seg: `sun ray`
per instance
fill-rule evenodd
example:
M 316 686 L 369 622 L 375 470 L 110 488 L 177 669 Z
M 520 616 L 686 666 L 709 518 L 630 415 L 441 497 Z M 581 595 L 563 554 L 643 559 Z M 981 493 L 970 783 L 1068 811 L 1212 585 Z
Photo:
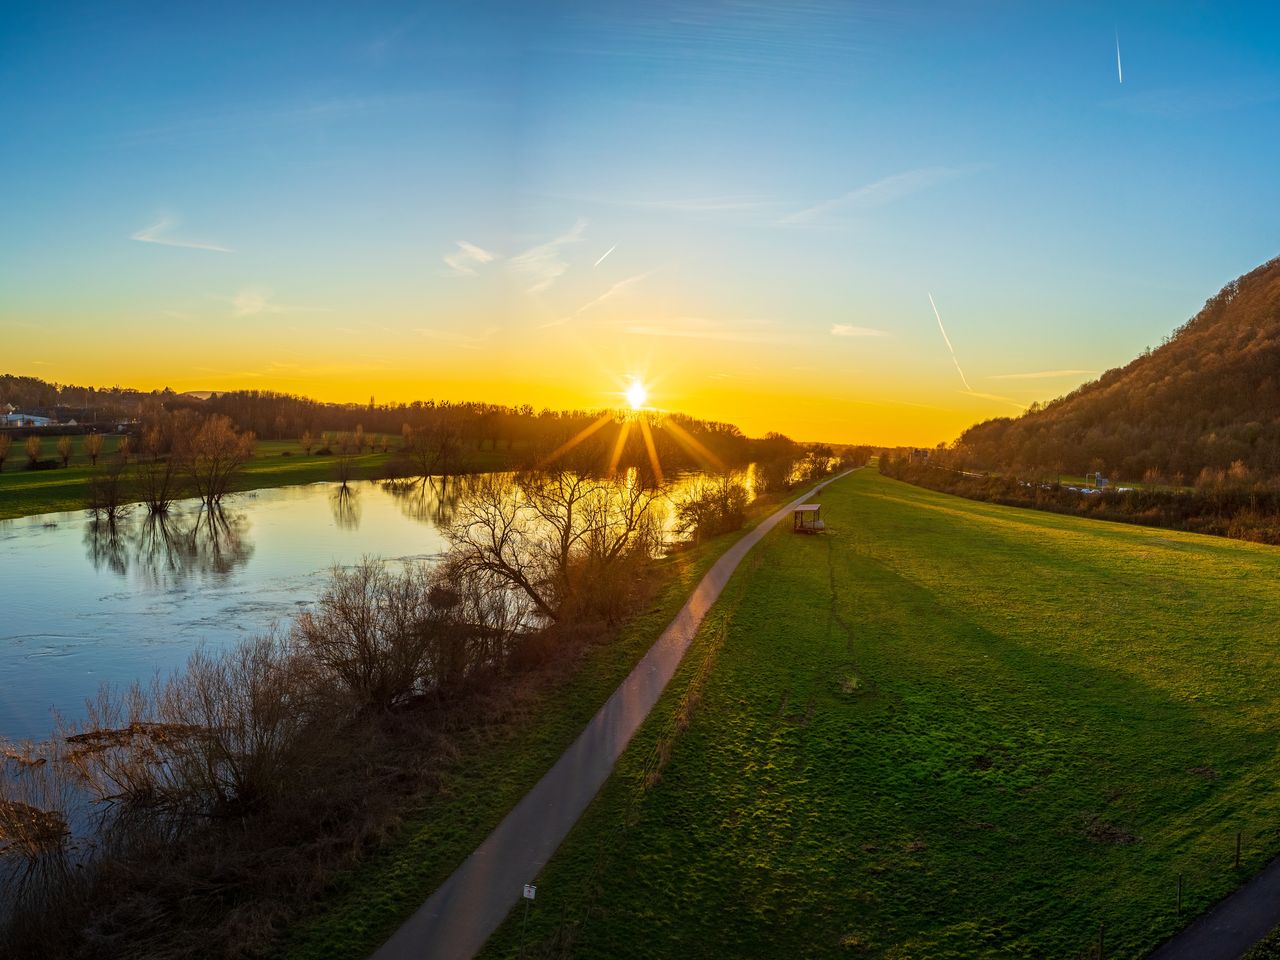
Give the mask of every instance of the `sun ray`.
M 615 442 L 608 467 L 608 476 L 613 476 L 616 471 L 622 455 L 624 451 L 629 434 L 632 425 L 630 420 L 625 420 L 622 424 Z
M 652 434 L 647 419 L 641 415 L 638 421 L 641 430 L 656 483 L 660 485 L 663 481 L 661 466 Z
M 667 418 L 664 422 L 664 426 L 675 440 L 688 452 L 701 461 L 704 466 L 711 467 L 718 471 L 725 469 L 724 462 L 671 418 Z
M 580 431 L 542 460 L 540 466 L 544 467 L 553 462 L 613 420 L 615 415 L 613 411 L 606 411 L 597 420 Z

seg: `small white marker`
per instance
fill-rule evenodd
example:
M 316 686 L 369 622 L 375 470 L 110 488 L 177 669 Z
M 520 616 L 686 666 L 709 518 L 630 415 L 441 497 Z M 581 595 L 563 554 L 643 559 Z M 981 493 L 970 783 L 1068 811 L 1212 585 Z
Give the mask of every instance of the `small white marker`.
M 536 895 L 536 885 L 528 884 L 523 885 L 523 898 L 529 900 L 534 900 Z

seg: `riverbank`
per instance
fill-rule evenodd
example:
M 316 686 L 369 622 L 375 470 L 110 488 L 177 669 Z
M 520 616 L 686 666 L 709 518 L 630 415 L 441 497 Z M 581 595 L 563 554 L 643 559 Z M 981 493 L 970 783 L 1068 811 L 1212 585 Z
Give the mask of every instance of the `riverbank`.
M 722 956 L 1085 956 L 1104 930 L 1107 956 L 1142 956 L 1243 881 L 1280 849 L 1280 760 L 1260 732 L 1280 725 L 1280 666 L 1272 654 L 1280 552 L 1254 544 L 983 504 L 902 484 L 867 469 L 822 496 L 827 535 L 807 538 L 777 530 L 736 574 L 653 714 L 623 756 L 613 776 L 540 877 L 527 925 L 515 911 L 482 956 L 559 956 L 567 943 L 577 957 Z
M 144 863 L 109 865 L 98 879 L 110 893 L 111 912 L 137 936 L 180 952 L 200 947 L 260 956 L 309 947 L 307 931 L 319 926 L 317 956 L 362 955 L 361 946 L 343 955 L 343 944 L 363 942 L 375 946 L 404 915 L 394 907 L 397 897 L 410 909 L 430 890 L 433 864 L 446 874 L 469 850 L 568 742 L 648 646 L 700 575 L 737 536 L 729 534 L 655 561 L 635 585 L 632 616 L 611 627 L 601 621 L 555 630 L 530 662 L 520 662 L 496 685 L 456 690 L 443 700 L 430 696 L 384 716 L 346 726 L 340 742 L 326 743 L 314 762 L 325 769 L 323 790 L 297 789 L 295 802 L 256 813 L 235 831 L 194 832 L 184 841 L 160 847 Z M 149 890 L 170 890 L 174 914 L 149 914 Z M 211 871 L 228 880 L 212 905 L 203 894 Z M 51 955 L 79 956 L 69 941 L 51 946 Z M 354 917 L 334 916 L 354 889 Z M 750 509 L 753 520 L 769 510 L 773 500 L 761 500 Z M 321 890 L 323 895 L 306 923 L 295 923 Z M 296 924 L 296 939 L 281 943 L 281 932 Z M 391 905 L 379 931 L 379 906 Z
M 487 835 L 519 799 L 544 775 L 643 655 L 685 602 L 700 579 L 744 531 L 733 531 L 662 559 L 655 569 L 650 603 L 611 636 L 598 638 L 581 651 L 571 672 L 545 674 L 537 687 L 524 687 L 510 710 L 485 728 L 467 732 L 457 742 L 457 761 L 442 774 L 439 789 L 419 801 L 392 836 L 366 860 L 339 877 L 307 917 L 290 931 L 277 956 L 290 960 L 366 960 Z M 787 492 L 759 498 L 749 506 L 747 530 L 752 529 L 788 498 Z
M 75 462 L 70 467 L 45 470 L 25 470 L 18 458 L 11 456 L 0 476 L 0 520 L 50 513 L 85 510 L 94 468 L 87 462 Z M 339 457 L 335 455 L 306 454 L 297 441 L 260 441 L 253 456 L 231 483 L 231 492 L 238 492 L 335 480 Z M 506 450 L 473 450 L 465 451 L 458 473 L 475 473 L 506 469 L 512 464 L 514 454 Z M 370 480 L 382 478 L 395 453 L 370 452 L 350 457 L 350 480 Z M 109 445 L 100 459 L 105 459 L 115 448 Z

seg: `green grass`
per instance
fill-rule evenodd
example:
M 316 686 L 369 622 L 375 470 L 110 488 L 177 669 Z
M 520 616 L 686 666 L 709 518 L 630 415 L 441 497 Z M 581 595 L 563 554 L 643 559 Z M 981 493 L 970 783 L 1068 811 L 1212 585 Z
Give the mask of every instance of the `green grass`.
M 728 534 L 661 560 L 660 589 L 647 609 L 624 626 L 616 639 L 589 648 L 575 670 L 538 696 L 525 722 L 507 722 L 479 734 L 463 735 L 458 742 L 460 761 L 442 774 L 442 788 L 409 814 L 395 836 L 356 868 L 337 879 L 330 894 L 315 909 L 312 916 L 292 929 L 279 955 L 294 960 L 363 960 L 397 928 L 488 834 L 558 758 L 669 623 L 708 568 L 741 534 Z M 751 526 L 778 506 L 779 497 L 766 497 L 751 504 Z
M 1280 551 L 1250 544 L 975 503 L 903 484 L 866 469 L 822 494 L 827 535 L 800 538 L 780 528 L 752 552 L 707 620 L 679 673 L 590 809 L 544 871 L 528 924 L 529 956 L 626 957 L 1087 957 L 1104 923 L 1108 957 L 1140 957 L 1255 871 L 1280 848 L 1280 667 L 1275 628 L 1280 602 Z M 490 957 L 518 954 L 522 924 L 517 910 L 485 949 Z M 1184 912 L 1175 914 L 1177 874 L 1185 875 Z M 1243 866 L 1232 866 L 1236 830 L 1243 831 Z
M 36 471 L 24 470 L 26 459 L 20 442 L 15 442 L 0 477 L 0 520 L 45 513 L 82 510 L 85 505 L 93 468 L 83 453 L 82 438 L 77 438 L 70 467 Z M 305 455 L 297 441 L 259 441 L 254 456 L 233 482 L 233 490 L 239 491 L 327 481 L 335 479 L 336 456 Z M 504 469 L 510 464 L 512 454 L 504 450 L 472 450 L 465 452 L 465 469 L 474 472 Z M 366 453 L 353 458 L 353 479 L 376 479 L 392 455 L 383 453 Z M 55 440 L 46 437 L 43 450 L 44 458 L 55 456 Z M 107 437 L 103 454 L 114 452 L 119 439 Z

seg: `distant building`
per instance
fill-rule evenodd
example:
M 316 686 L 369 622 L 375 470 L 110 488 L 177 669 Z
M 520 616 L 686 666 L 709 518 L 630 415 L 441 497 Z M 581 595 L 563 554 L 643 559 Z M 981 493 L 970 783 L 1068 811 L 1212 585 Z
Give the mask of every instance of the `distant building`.
M 911 452 L 910 459 L 917 462 L 926 462 L 929 460 L 930 452 L 927 448 L 913 448 Z
M 5 405 L 9 408 L 0 418 L 0 424 L 12 427 L 39 427 L 52 425 L 56 423 L 55 419 L 20 412 L 13 409 L 10 405 Z

